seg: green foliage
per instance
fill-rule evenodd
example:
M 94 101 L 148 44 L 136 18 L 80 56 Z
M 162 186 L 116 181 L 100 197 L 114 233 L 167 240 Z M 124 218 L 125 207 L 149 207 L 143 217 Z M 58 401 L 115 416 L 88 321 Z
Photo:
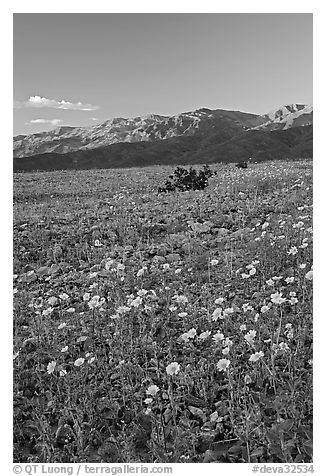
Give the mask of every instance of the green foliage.
M 311 463 L 312 456 L 312 161 L 254 164 L 243 174 L 234 165 L 216 166 L 218 173 L 210 178 L 210 186 L 203 190 L 159 195 L 156 190 L 173 168 L 60 172 L 14 175 L 14 461 L 21 463 L 127 463 L 190 462 Z M 167 372 L 167 367 L 176 362 L 180 368 L 174 376 Z M 251 357 L 262 352 L 254 362 Z
M 181 167 L 177 167 L 174 172 L 174 173 L 169 176 L 170 180 L 167 180 L 164 186 L 159 188 L 158 190 L 160 193 L 165 192 L 172 192 L 178 190 L 183 192 L 193 190 L 201 190 L 205 189 L 208 185 L 208 180 L 213 174 L 213 172 L 207 164 L 203 168 L 198 171 L 192 167 L 188 170 Z

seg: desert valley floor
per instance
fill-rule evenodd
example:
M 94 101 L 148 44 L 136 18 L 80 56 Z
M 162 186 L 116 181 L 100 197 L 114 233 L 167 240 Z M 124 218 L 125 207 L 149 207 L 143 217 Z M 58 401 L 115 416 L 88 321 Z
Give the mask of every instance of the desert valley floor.
M 174 168 L 158 166 L 138 169 L 66 171 L 14 174 L 14 460 L 18 462 L 200 462 L 312 462 L 312 160 L 252 163 L 247 170 L 239 170 L 232 164 L 211 166 L 216 173 L 204 191 L 156 193 Z

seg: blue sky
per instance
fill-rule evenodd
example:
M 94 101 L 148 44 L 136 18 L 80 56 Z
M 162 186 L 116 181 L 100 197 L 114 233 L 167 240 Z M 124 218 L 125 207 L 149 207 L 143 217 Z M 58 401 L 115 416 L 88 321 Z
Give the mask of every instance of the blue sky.
M 169 115 L 202 107 L 238 110 L 257 113 L 264 113 L 286 103 L 312 103 L 312 14 L 289 13 L 203 14 L 128 13 L 82 14 L 75 13 L 21 14 L 15 13 L 14 21 L 14 134 L 25 134 L 52 129 L 58 125 L 89 126 L 113 117 L 131 117 L 153 113 Z

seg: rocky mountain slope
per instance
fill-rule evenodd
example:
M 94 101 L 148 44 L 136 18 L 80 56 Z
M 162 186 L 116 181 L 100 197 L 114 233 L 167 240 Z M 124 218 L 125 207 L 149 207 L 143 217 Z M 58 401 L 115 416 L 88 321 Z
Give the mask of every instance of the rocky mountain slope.
M 313 153 L 312 107 L 294 104 L 285 106 L 263 116 L 235 111 L 201 109 L 191 112 L 169 117 L 154 115 L 130 119 L 116 118 L 88 128 L 60 127 L 52 131 L 26 136 L 17 136 L 14 140 L 14 171 L 50 170 L 72 168 L 105 168 L 128 167 L 158 164 L 185 164 L 227 162 L 245 160 L 251 156 L 256 161 L 269 159 L 311 157 Z
M 267 120 L 253 129 L 276 130 L 284 130 L 288 129 L 292 127 L 296 127 L 305 126 L 313 124 L 313 108 L 311 105 L 292 104 L 283 106 L 278 109 L 266 114 L 260 117 Z
M 42 154 L 22 159 L 14 158 L 14 172 L 75 169 L 110 168 L 124 168 L 155 165 L 180 165 L 225 162 L 223 163 L 245 160 L 251 157 L 257 162 L 267 160 L 299 158 L 312 158 L 313 146 L 313 126 L 307 126 L 275 131 L 254 130 L 244 131 L 233 137 L 225 140 L 222 135 L 212 133 L 208 137 L 197 135 L 188 136 L 184 135 L 162 140 L 150 142 L 124 142 L 94 149 L 79 150 L 65 154 L 51 153 Z
M 264 120 L 257 115 L 233 111 L 201 109 L 195 111 L 183 113 L 169 117 L 152 114 L 144 117 L 137 117 L 129 119 L 121 118 L 115 118 L 88 128 L 76 127 L 59 127 L 51 131 L 38 133 L 25 136 L 21 135 L 14 137 L 14 157 L 26 157 L 37 154 L 50 152 L 63 153 L 79 150 L 92 149 L 122 142 L 133 142 L 161 140 L 182 135 L 194 135 L 197 131 L 205 132 L 205 130 L 213 128 L 222 121 L 231 128 L 246 129 L 262 124 Z

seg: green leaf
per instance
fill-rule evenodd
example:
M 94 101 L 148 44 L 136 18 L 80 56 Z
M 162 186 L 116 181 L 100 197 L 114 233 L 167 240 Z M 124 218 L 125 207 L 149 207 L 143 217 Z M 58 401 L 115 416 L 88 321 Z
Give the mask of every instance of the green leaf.
M 264 452 L 264 448 L 263 447 L 259 447 L 257 448 L 250 453 L 250 457 L 258 457 L 262 456 Z

